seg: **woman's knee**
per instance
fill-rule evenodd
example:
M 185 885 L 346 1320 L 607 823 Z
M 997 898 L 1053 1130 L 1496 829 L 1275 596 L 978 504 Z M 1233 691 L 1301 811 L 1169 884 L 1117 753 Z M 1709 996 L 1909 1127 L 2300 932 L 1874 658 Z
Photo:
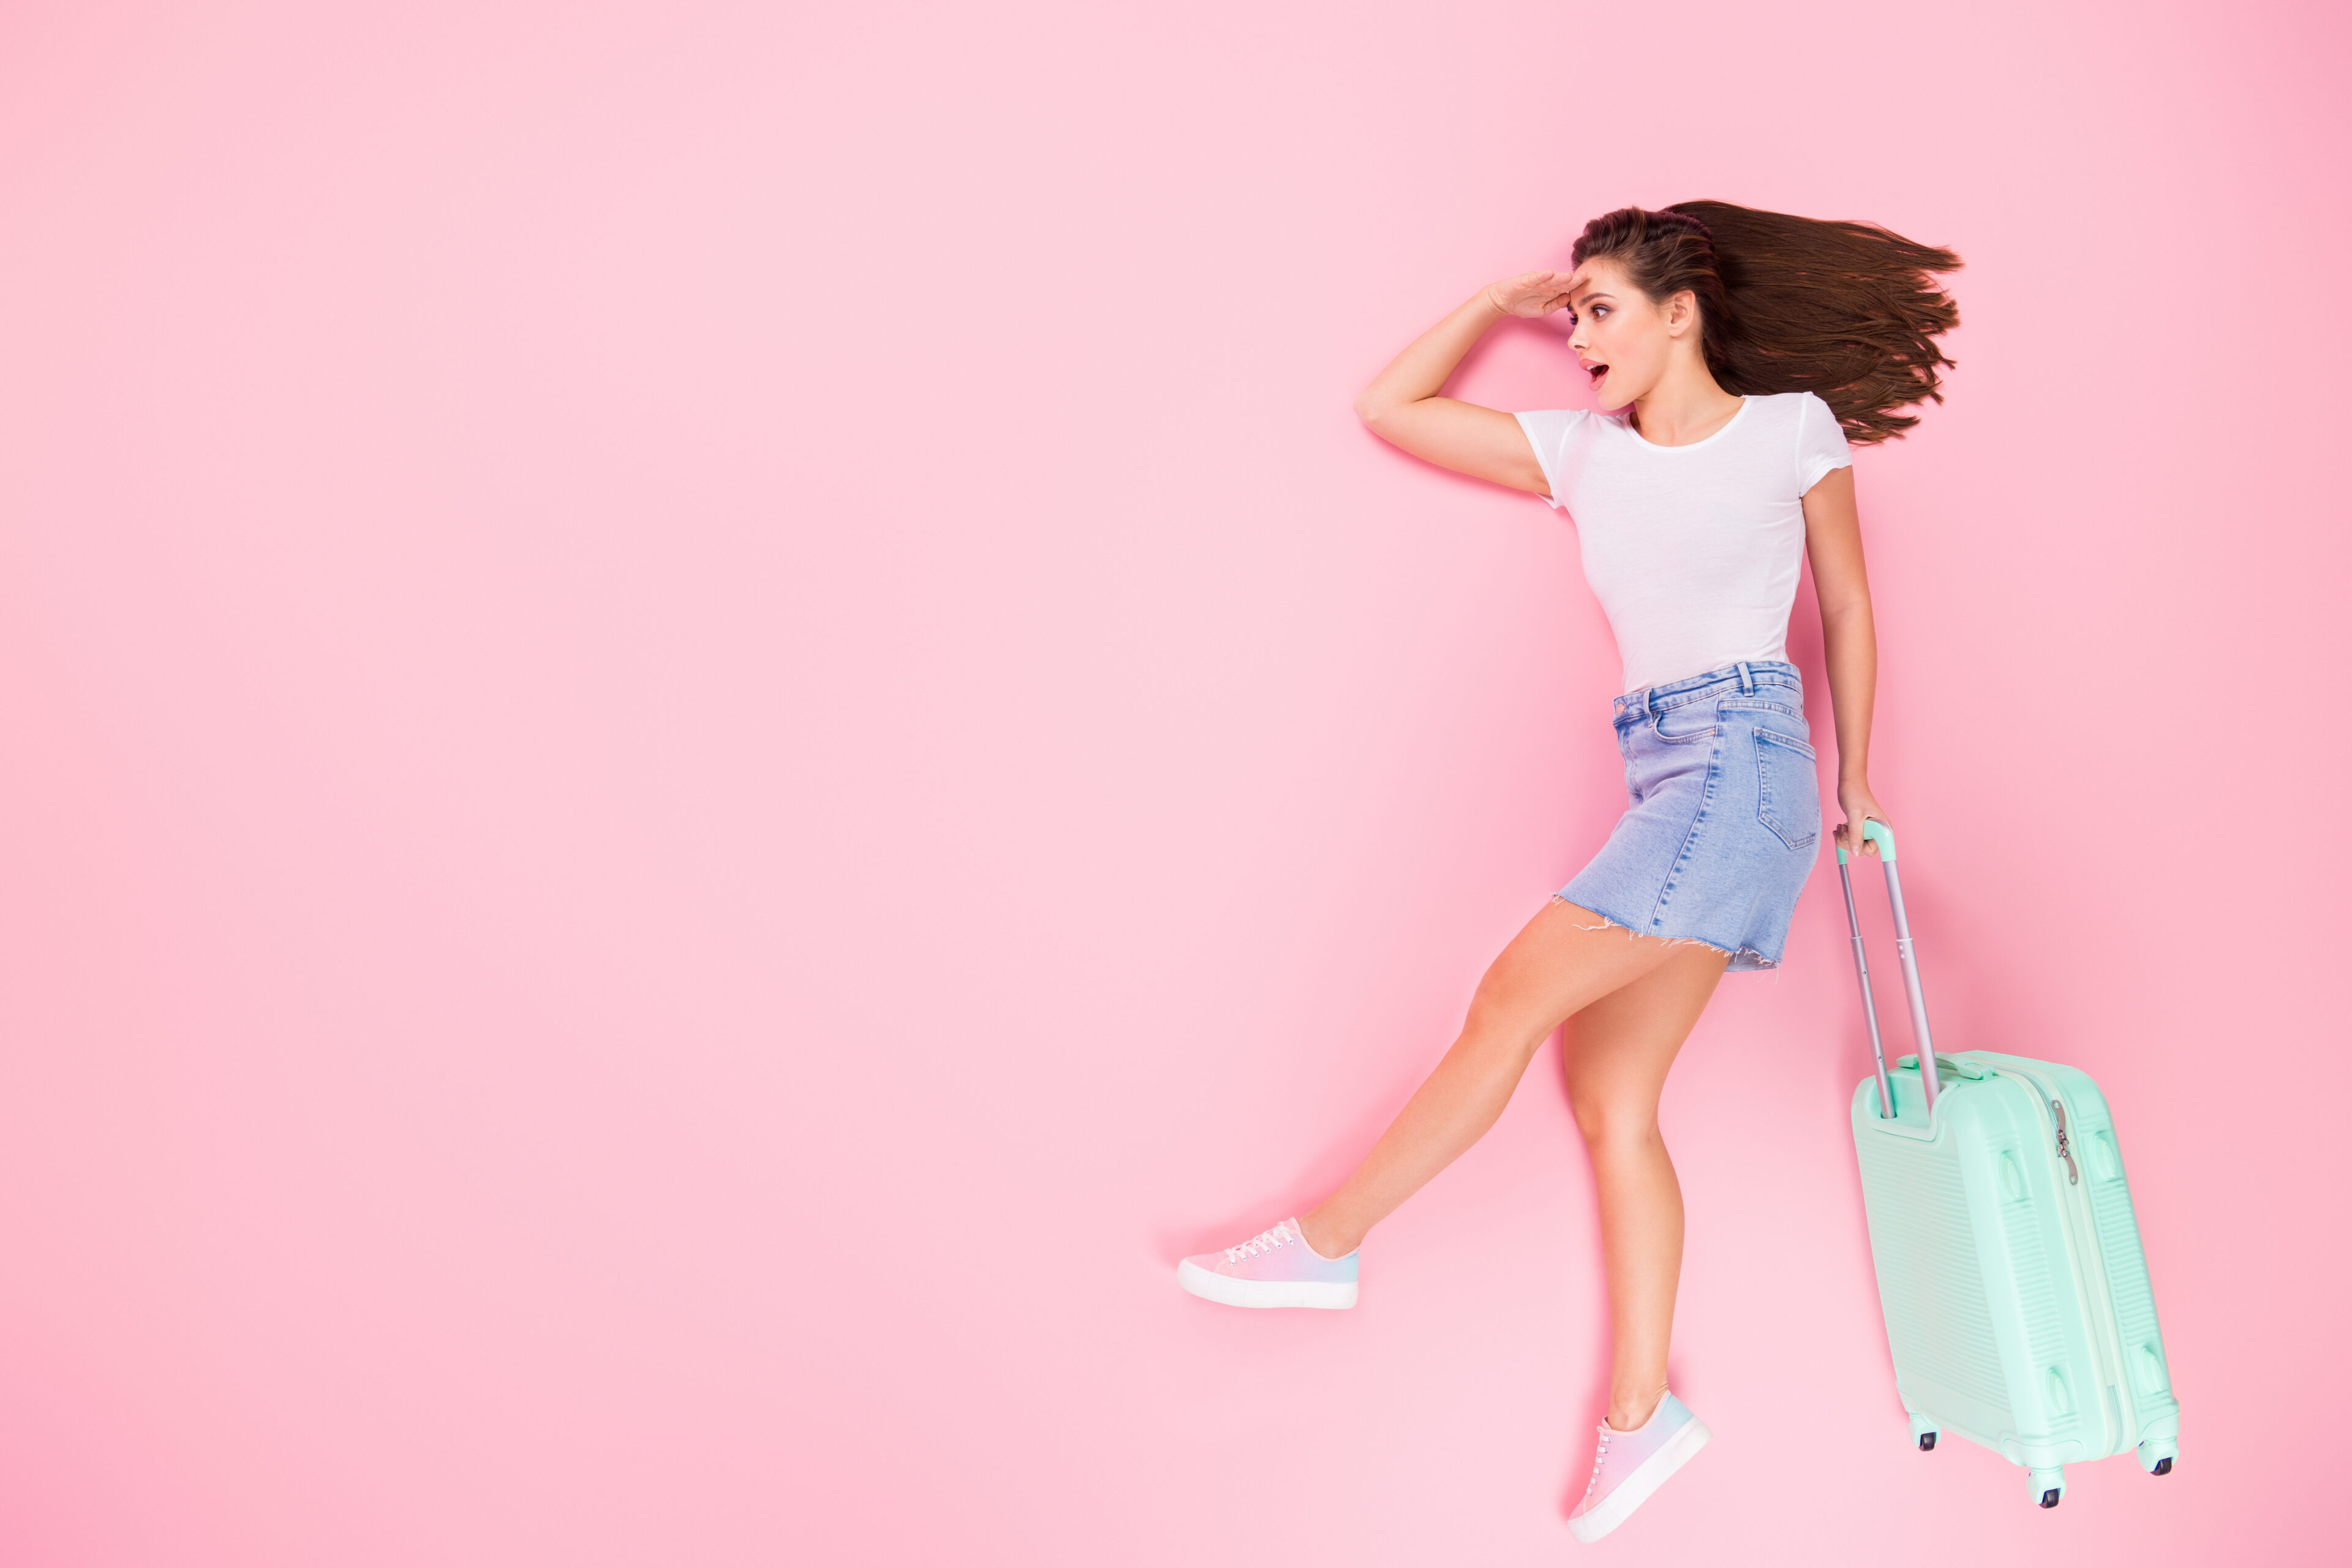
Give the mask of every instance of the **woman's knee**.
M 1526 989 L 1491 970 L 1475 990 L 1462 1029 L 1465 1039 L 1514 1051 L 1530 1057 L 1559 1022 L 1541 1016 L 1541 1007 Z
M 1659 1140 L 1655 1098 L 1645 1093 L 1589 1086 L 1580 1089 L 1571 1081 L 1570 1095 L 1572 1113 L 1585 1143 L 1596 1152 L 1611 1150 L 1646 1148 Z

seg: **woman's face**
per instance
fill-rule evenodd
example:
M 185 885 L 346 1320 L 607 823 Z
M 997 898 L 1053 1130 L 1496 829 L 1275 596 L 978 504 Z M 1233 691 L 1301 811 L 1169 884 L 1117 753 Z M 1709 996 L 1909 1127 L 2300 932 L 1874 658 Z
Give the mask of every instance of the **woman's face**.
M 1597 257 L 1580 268 L 1569 289 L 1574 327 L 1570 342 L 1591 378 L 1600 407 L 1610 411 L 1623 407 L 1653 390 L 1665 372 L 1675 338 L 1684 334 L 1679 323 L 1696 314 L 1680 295 L 1663 310 L 1630 282 L 1615 260 Z

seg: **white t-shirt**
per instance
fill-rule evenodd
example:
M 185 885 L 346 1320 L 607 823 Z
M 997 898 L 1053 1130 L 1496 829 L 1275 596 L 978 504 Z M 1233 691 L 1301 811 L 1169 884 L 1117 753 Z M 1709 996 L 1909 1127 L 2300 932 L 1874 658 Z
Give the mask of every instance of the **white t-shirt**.
M 1654 446 L 1633 431 L 1627 416 L 1576 411 L 1522 412 L 1517 415 L 1549 485 L 1551 505 L 1568 509 L 1578 531 L 1584 572 L 1612 626 L 1624 665 L 1624 691 L 1639 690 L 1735 664 L 1785 659 L 1786 634 L 1804 551 L 1803 494 L 1832 469 L 1852 463 L 1849 446 L 1829 406 L 1811 392 L 1748 397 L 1727 424 L 1703 441 L 1678 447 Z

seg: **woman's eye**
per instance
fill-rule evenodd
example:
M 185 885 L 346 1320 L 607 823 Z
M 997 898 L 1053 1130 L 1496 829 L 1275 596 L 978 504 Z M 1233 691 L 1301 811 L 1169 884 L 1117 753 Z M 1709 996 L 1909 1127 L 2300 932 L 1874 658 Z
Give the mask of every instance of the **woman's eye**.
M 1608 313 L 1609 307 L 1595 307 L 1593 316 L 1597 319 Z

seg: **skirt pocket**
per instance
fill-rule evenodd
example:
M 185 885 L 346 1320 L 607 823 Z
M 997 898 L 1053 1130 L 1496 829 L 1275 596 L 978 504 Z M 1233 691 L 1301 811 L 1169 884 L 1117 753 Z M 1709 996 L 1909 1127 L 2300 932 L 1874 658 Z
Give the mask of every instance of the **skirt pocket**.
M 1819 786 L 1814 749 L 1806 742 L 1759 728 L 1752 731 L 1759 783 L 1759 818 L 1790 851 L 1811 848 L 1819 837 L 1821 818 Z

